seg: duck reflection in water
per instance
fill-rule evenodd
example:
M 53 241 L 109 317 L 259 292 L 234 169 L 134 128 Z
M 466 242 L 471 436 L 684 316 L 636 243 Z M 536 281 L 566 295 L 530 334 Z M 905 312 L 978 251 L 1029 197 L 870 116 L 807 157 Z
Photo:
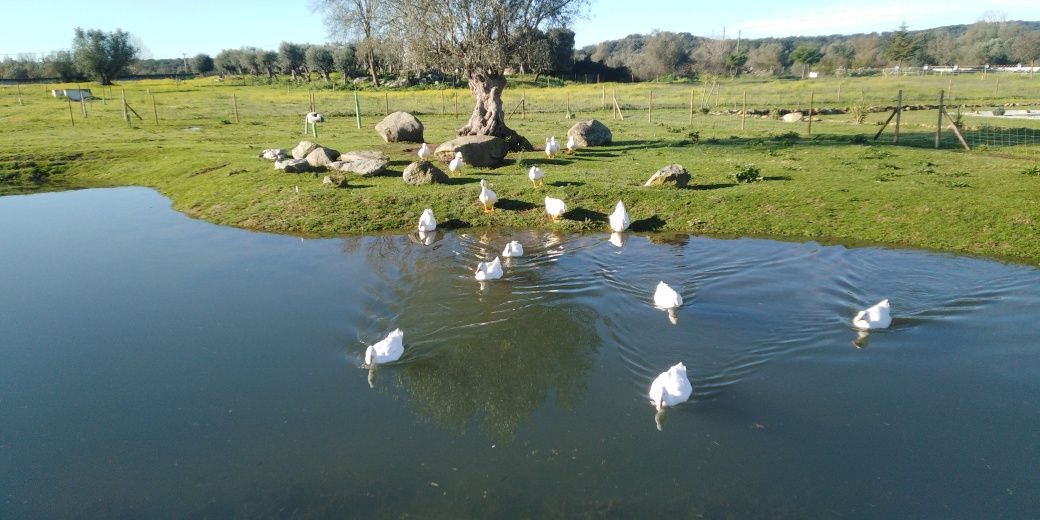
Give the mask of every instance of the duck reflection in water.
M 857 330 L 857 336 L 852 342 L 853 346 L 854 346 L 858 349 L 863 349 L 867 347 L 869 343 L 870 337 L 870 332 L 865 330 Z

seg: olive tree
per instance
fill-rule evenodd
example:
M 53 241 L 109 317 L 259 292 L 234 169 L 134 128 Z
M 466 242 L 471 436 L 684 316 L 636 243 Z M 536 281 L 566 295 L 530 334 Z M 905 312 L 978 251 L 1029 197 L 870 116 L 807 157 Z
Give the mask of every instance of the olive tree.
M 339 45 L 332 48 L 332 55 L 335 69 L 341 72 L 343 79 L 343 85 L 347 86 L 350 71 L 354 70 L 356 63 L 356 47 L 352 45 Z
M 278 65 L 285 71 L 289 72 L 295 82 L 297 71 L 301 69 L 305 63 L 305 52 L 304 47 L 298 44 L 283 41 L 279 46 L 278 55 Z
M 305 60 L 309 70 L 314 70 L 319 71 L 325 81 L 329 81 L 329 74 L 334 68 L 334 58 L 332 53 L 327 46 L 312 45 L 307 48 L 305 52 Z
M 804 80 L 807 67 L 809 67 L 821 61 L 823 54 L 820 49 L 812 45 L 804 44 L 797 47 L 791 54 L 791 58 L 796 62 L 802 64 L 802 71 L 801 76 Z
M 131 34 L 120 29 L 109 33 L 99 30 L 86 30 L 76 27 L 73 42 L 73 53 L 75 61 L 80 70 L 94 79 L 98 80 L 102 85 L 110 85 L 113 79 L 137 58 L 140 50 L 131 43 Z
M 506 125 L 501 92 L 506 86 L 505 70 L 517 49 L 524 45 L 534 29 L 565 26 L 582 13 L 588 0 L 400 0 L 385 3 L 391 14 L 386 19 L 394 31 L 426 63 L 446 71 L 458 70 L 466 79 L 476 103 L 467 124 L 457 131 L 457 135 L 491 135 L 506 139 L 512 149 L 531 149 L 530 143 Z
M 203 75 L 213 71 L 215 67 L 213 58 L 203 52 L 193 57 L 191 61 L 192 69 L 196 74 Z

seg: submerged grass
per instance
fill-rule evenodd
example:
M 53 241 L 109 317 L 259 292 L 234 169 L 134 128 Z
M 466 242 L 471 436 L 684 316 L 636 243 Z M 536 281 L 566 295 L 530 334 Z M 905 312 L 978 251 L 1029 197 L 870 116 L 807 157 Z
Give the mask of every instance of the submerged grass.
M 454 95 L 445 95 L 445 114 L 440 113 L 441 92 L 364 93 L 363 114 L 363 129 L 355 128 L 352 93 L 329 92 L 317 97 L 318 106 L 330 119 L 320 127 L 318 142 L 341 151 L 378 149 L 392 157 L 391 175 L 370 178 L 350 177 L 346 188 L 324 188 L 321 174 L 283 174 L 255 156 L 262 148 L 294 146 L 302 137 L 302 114 L 309 109 L 309 93 L 268 86 L 239 86 L 202 80 L 181 83 L 150 81 L 124 85 L 129 101 L 142 118 L 126 126 L 114 92 L 103 91 L 107 99 L 87 102 L 88 118 L 73 104 L 74 127 L 69 124 L 69 105 L 40 91 L 24 92 L 22 105 L 8 88 L 0 96 L 0 194 L 86 187 L 131 185 L 152 186 L 171 198 L 176 209 L 213 222 L 264 231 L 324 235 L 411 229 L 424 208 L 431 207 L 440 221 L 457 226 L 539 227 L 573 231 L 605 230 L 607 215 L 620 198 L 628 206 L 635 230 L 808 239 L 850 244 L 877 243 L 1001 257 L 1040 265 L 1040 177 L 1021 173 L 1039 167 L 1040 147 L 1026 145 L 965 153 L 946 131 L 942 150 L 933 150 L 935 111 L 904 112 L 900 146 L 891 146 L 888 133 L 876 142 L 872 138 L 886 113 L 870 113 L 862 125 L 845 113 L 822 117 L 808 137 L 806 125 L 750 117 L 742 131 L 740 116 L 695 113 L 691 125 L 688 108 L 655 108 L 652 121 L 627 109 L 625 121 L 611 119 L 611 112 L 575 102 L 582 95 L 614 88 L 581 85 L 538 91 L 537 96 L 549 96 L 550 91 L 572 92 L 578 118 L 603 120 L 614 132 L 614 144 L 548 160 L 540 151 L 510 154 L 505 164 L 495 169 L 470 168 L 447 184 L 417 187 L 403 185 L 399 174 L 415 156 L 416 144 L 384 144 L 372 129 L 388 102 L 391 110 L 410 110 L 424 99 L 433 105 L 419 108 L 429 143 L 445 142 L 465 121 L 469 98 L 460 96 L 460 115 L 452 114 Z M 574 121 L 553 110 L 511 115 L 508 123 L 536 144 L 552 133 L 561 137 Z M 695 176 L 689 189 L 647 189 L 641 184 L 660 167 L 679 162 Z M 499 210 L 485 215 L 477 199 L 479 178 L 486 178 L 500 197 Z M 564 199 L 571 211 L 555 225 L 545 216 L 542 201 L 546 195 Z M 544 168 L 546 187 L 534 189 L 525 174 L 532 164 Z M 1022 85 L 1012 98 L 1040 97 L 1040 80 Z M 732 173 L 750 168 L 758 170 L 760 182 L 737 184 Z M 154 121 L 149 96 L 155 95 L 159 124 Z M 690 89 L 682 85 L 673 87 L 677 98 Z M 238 105 L 240 121 L 236 124 L 231 94 Z

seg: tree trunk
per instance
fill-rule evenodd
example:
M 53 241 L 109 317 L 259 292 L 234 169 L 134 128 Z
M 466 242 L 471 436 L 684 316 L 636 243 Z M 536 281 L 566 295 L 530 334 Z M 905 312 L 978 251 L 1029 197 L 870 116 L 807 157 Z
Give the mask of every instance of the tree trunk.
M 505 125 L 505 116 L 501 93 L 506 84 L 506 78 L 500 74 L 486 74 L 482 72 L 469 73 L 468 83 L 475 100 L 475 106 L 467 124 L 456 132 L 458 136 L 485 135 L 497 136 L 506 140 L 511 151 L 532 150 L 532 144 L 525 138 Z
M 375 87 L 379 87 L 379 82 L 375 67 L 374 52 L 370 51 L 365 54 L 367 54 L 367 58 L 369 71 L 372 77 L 373 83 Z

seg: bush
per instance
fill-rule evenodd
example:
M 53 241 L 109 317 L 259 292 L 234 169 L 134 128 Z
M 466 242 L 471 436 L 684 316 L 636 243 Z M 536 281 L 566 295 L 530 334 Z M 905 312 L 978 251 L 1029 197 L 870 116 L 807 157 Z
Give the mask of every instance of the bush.
M 1005 108 L 1003 107 L 995 107 L 992 111 L 993 115 L 997 116 L 1001 116 L 1005 115 Z
M 847 112 L 851 117 L 853 121 L 857 124 L 863 124 L 867 116 L 867 112 L 862 106 L 858 105 L 853 105 L 848 108 Z
M 699 109 L 699 111 L 700 113 L 705 115 L 709 113 L 710 111 L 710 109 L 706 107 L 703 107 Z
M 753 164 L 746 164 L 748 165 L 738 166 L 737 171 L 730 175 L 737 183 L 748 183 L 757 182 L 762 180 L 759 168 Z
M 1031 176 L 1036 176 L 1040 177 L 1040 166 L 1033 166 L 1022 171 L 1021 170 L 1021 174 Z

